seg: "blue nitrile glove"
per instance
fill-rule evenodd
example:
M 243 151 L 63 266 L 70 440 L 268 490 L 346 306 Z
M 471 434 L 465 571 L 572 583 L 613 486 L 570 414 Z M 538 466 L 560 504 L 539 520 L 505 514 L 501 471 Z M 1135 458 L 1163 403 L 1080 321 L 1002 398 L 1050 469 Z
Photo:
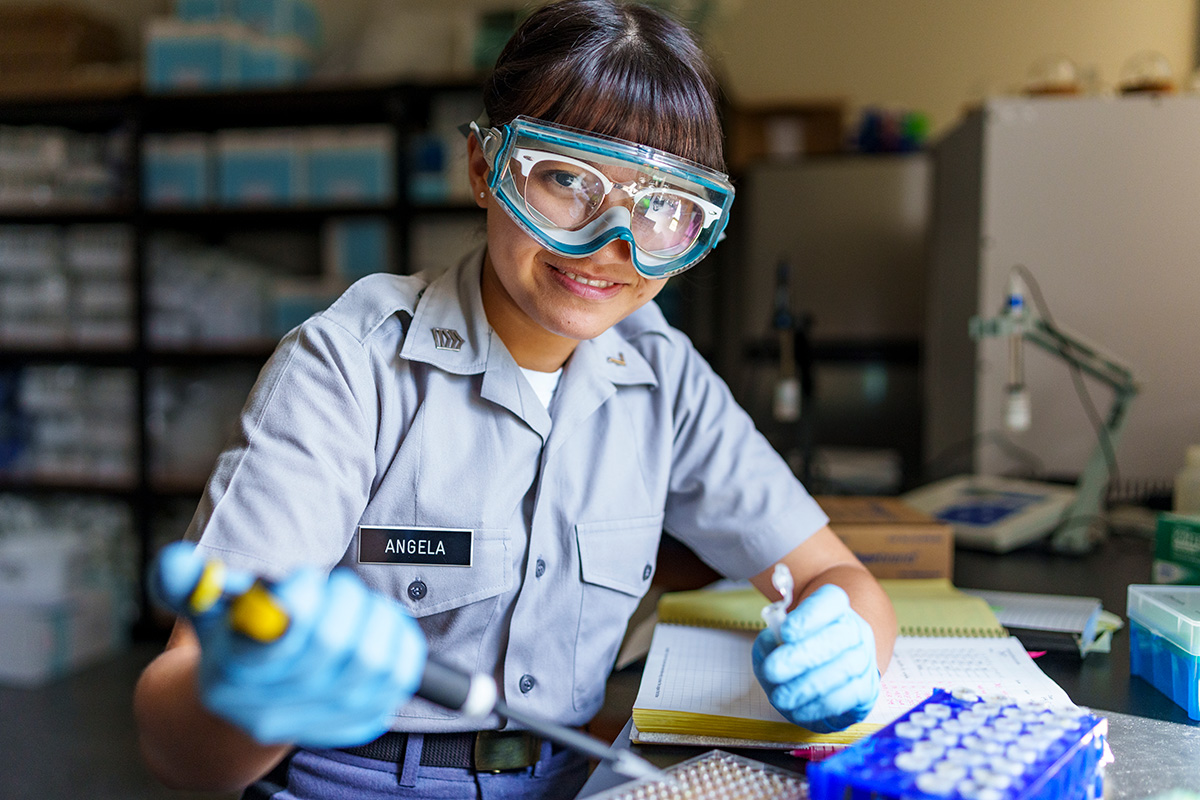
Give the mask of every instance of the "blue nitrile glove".
M 225 578 L 226 596 L 210 610 L 191 617 L 201 644 L 199 687 L 202 702 L 212 712 L 238 726 L 262 743 L 291 743 L 311 747 L 342 747 L 362 744 L 386 732 L 391 714 L 412 697 L 421 679 L 427 652 L 424 636 L 413 619 L 392 600 L 371 592 L 352 571 L 337 569 L 327 577 L 313 569 L 303 568 L 271 587 L 271 594 L 291 620 L 285 632 L 278 639 L 265 643 L 252 640 L 231 628 L 228 614 L 229 596 L 239 594 L 251 585 L 254 576 L 228 569 Z M 191 592 L 204 561 L 193 549 L 191 558 L 179 550 L 159 559 L 157 587 L 171 606 L 172 592 Z
M 880 691 L 880 675 L 877 664 L 873 631 L 867 622 L 852 609 L 846 592 L 836 585 L 828 584 L 816 590 L 788 614 L 781 627 L 782 644 L 768 628 L 757 635 L 752 654 L 753 669 L 773 706 L 791 722 L 814 732 L 825 733 L 840 730 L 863 720 L 874 706 Z

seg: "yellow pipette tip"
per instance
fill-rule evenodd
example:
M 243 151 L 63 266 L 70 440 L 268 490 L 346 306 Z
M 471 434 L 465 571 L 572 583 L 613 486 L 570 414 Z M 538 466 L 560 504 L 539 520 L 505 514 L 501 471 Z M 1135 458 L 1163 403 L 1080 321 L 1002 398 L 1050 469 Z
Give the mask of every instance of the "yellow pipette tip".
M 205 563 L 194 588 L 188 597 L 187 602 L 191 612 L 197 615 L 202 614 L 212 608 L 220 599 L 224 590 L 226 570 L 224 564 L 218 561 L 210 561 Z
M 256 581 L 251 588 L 231 602 L 229 621 L 232 628 L 242 634 L 257 641 L 266 643 L 277 640 L 286 632 L 289 624 L 289 616 L 265 585 Z

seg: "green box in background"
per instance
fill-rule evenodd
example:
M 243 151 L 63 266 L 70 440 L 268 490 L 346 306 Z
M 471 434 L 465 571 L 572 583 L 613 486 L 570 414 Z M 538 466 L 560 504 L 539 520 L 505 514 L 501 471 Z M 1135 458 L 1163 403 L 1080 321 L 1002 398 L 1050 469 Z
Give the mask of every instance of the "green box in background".
M 1160 515 L 1157 521 L 1155 555 L 1152 566 L 1152 582 L 1156 584 L 1200 584 L 1200 515 L 1189 515 L 1165 513 Z

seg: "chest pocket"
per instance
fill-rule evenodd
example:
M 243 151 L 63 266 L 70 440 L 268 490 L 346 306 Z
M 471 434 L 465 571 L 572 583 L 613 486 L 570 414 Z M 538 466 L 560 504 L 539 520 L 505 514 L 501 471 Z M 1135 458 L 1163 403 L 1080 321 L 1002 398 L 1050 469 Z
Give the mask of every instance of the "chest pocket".
M 513 579 L 512 555 L 510 551 L 507 531 L 476 530 L 470 567 L 391 564 L 385 567 L 389 585 L 388 593 L 394 596 L 410 615 L 418 619 L 451 610 L 501 594 L 511 588 Z
M 574 708 L 589 716 L 599 710 L 606 680 L 615 660 L 618 648 L 631 615 L 650 586 L 662 531 L 663 514 L 622 520 L 577 524 L 576 531 L 583 587 L 574 654 Z

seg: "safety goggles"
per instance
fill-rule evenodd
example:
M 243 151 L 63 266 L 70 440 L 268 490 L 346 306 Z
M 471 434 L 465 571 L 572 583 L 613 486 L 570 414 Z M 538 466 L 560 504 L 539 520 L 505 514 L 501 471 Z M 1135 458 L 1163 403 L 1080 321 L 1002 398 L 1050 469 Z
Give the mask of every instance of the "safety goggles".
M 593 253 L 618 238 L 630 243 L 634 268 L 643 276 L 657 280 L 684 271 L 701 260 L 723 236 L 735 190 L 726 175 L 661 150 L 520 116 L 503 126 L 484 129 L 473 121 L 469 127 L 479 140 L 490 170 L 487 186 L 511 217 L 542 246 L 561 256 L 575 258 Z

